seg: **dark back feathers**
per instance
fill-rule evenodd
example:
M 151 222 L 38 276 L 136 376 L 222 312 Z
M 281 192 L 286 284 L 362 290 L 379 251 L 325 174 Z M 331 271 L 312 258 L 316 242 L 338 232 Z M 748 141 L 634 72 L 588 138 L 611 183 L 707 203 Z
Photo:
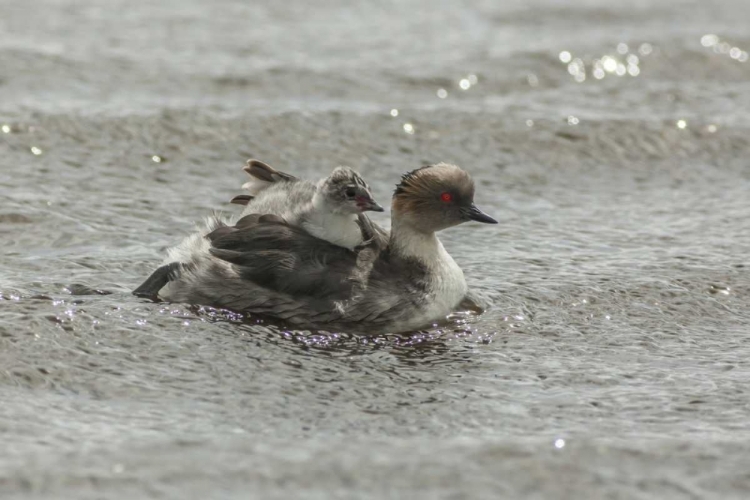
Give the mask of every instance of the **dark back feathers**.
M 236 266 L 240 276 L 274 291 L 295 296 L 307 296 L 322 300 L 342 300 L 351 296 L 352 288 L 357 280 L 357 254 L 351 251 L 312 236 L 300 228 L 288 225 L 282 218 L 271 215 L 251 214 L 242 218 L 233 226 L 221 226 L 206 236 L 211 242 L 211 254 Z

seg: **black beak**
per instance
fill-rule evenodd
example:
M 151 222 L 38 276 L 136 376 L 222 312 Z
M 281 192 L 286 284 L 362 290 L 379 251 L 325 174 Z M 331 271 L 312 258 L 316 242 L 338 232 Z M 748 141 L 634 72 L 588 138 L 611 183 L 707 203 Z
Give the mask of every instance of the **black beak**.
M 369 204 L 368 210 L 376 212 L 384 212 L 384 208 L 372 199 L 370 206 Z
M 483 223 L 497 224 L 499 222 L 493 218 L 485 213 L 472 203 L 471 206 L 462 210 L 463 214 L 467 219 Z
M 362 197 L 363 198 L 357 198 L 357 205 L 361 211 L 365 211 L 384 212 L 384 208 L 375 201 L 375 200 L 370 197 L 366 198 Z

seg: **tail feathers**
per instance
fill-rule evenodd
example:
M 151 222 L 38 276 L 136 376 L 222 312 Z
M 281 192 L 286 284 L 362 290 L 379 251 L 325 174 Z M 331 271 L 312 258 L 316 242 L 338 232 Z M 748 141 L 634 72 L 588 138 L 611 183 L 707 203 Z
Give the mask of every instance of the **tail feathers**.
M 139 297 L 157 299 L 159 291 L 170 282 L 178 278 L 181 270 L 182 264 L 178 262 L 174 262 L 169 264 L 161 266 L 156 270 L 137 288 L 133 290 L 132 294 Z

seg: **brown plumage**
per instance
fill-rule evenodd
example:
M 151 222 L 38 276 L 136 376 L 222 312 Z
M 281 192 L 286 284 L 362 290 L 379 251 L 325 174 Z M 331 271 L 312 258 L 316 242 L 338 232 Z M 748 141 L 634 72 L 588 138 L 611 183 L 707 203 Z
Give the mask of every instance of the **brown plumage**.
M 461 212 L 461 208 L 471 204 L 474 196 L 474 183 L 468 173 L 456 166 L 444 163 L 440 163 L 436 165 L 419 168 L 402 176 L 401 182 L 397 185 L 392 202 L 392 211 L 396 213 L 407 223 L 413 224 L 415 228 L 427 231 L 435 231 L 458 224 L 466 220 Z

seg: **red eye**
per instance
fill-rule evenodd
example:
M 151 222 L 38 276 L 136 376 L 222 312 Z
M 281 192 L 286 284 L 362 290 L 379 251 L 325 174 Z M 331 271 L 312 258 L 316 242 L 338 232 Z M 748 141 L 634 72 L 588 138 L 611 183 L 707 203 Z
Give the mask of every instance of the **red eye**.
M 454 199 L 453 198 L 452 194 L 448 192 L 445 192 L 441 194 L 441 200 L 444 202 L 450 202 Z

